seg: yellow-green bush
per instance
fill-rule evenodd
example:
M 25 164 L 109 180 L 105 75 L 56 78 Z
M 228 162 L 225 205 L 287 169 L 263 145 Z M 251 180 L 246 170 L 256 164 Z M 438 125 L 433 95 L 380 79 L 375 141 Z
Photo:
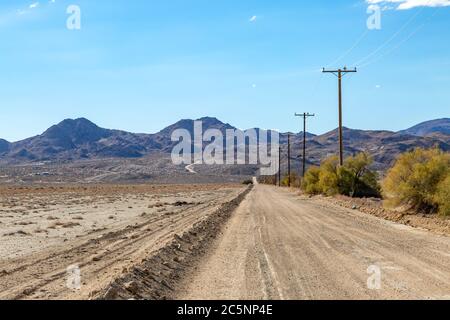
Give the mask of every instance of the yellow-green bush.
M 401 205 L 405 205 L 415 210 L 432 212 L 437 210 L 441 207 L 445 207 L 448 200 L 448 182 L 445 182 L 450 173 L 450 154 L 442 151 L 436 148 L 428 150 L 418 148 L 413 151 L 404 154 L 400 156 L 393 167 L 389 171 L 383 183 L 384 196 L 388 199 L 388 204 L 396 206 Z
M 379 197 L 381 194 L 381 188 L 378 183 L 377 178 L 377 174 L 369 169 L 369 167 L 373 161 L 370 156 L 365 153 L 361 153 L 353 157 L 350 157 L 345 160 L 344 166 L 339 168 L 339 193 L 355 197 Z
M 339 161 L 337 157 L 332 157 L 327 159 L 321 164 L 320 168 L 316 167 L 312 167 L 306 174 L 302 187 L 305 192 L 309 194 L 323 194 L 330 195 L 341 194 L 356 197 L 375 197 L 380 196 L 380 188 L 378 184 L 376 174 L 369 169 L 372 159 L 367 155 L 363 153 L 347 158 L 343 167 L 339 166 Z
M 313 166 L 307 171 L 304 178 L 303 177 L 302 185 L 302 189 L 308 194 L 314 195 L 322 193 L 318 183 L 319 182 L 320 168 L 315 166 Z
M 450 216 L 450 174 L 447 174 L 447 177 L 438 185 L 437 190 L 435 197 L 435 201 L 439 208 L 439 213 L 444 216 Z
M 299 177 L 296 173 L 291 173 L 290 178 L 290 182 L 289 180 L 289 175 L 287 174 L 284 176 L 281 182 L 281 185 L 284 186 L 289 186 L 289 181 L 291 187 L 294 187 L 299 188 L 301 183 L 301 179 Z
M 319 180 L 318 184 L 321 191 L 321 193 L 328 195 L 334 195 L 339 193 L 339 182 L 338 171 L 339 161 L 337 157 L 332 157 L 327 159 L 321 164 L 320 169 Z

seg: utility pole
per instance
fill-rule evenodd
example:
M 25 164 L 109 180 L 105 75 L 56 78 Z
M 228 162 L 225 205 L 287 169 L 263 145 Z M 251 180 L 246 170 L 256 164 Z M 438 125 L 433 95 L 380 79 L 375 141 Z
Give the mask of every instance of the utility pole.
M 281 187 L 281 145 L 279 148 L 279 164 L 278 179 L 278 186 Z
M 296 113 L 295 116 L 298 117 L 303 117 L 303 167 L 302 176 L 305 177 L 306 169 L 306 122 L 308 117 L 313 117 L 316 115 L 314 114 L 307 113 L 299 114 Z
M 290 161 L 291 157 L 290 150 L 291 152 L 290 143 L 290 139 L 291 135 L 289 132 L 288 137 L 288 187 L 291 187 L 291 166 Z
M 350 70 L 345 67 L 343 69 L 333 70 L 325 70 L 325 68 L 324 67 L 322 73 L 331 73 L 338 77 L 339 102 L 339 138 L 340 160 L 340 165 L 342 166 L 344 162 L 344 156 L 343 133 L 343 126 L 342 103 L 342 77 L 348 73 L 357 73 L 357 68 Z

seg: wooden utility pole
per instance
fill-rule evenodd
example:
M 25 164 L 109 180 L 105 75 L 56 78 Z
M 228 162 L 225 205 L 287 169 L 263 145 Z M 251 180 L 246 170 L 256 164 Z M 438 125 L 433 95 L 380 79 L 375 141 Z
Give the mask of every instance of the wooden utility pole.
M 279 161 L 278 159 L 279 163 L 278 161 L 279 165 L 278 178 L 278 186 L 281 187 L 281 147 L 279 147 Z
M 350 70 L 345 67 L 343 69 L 333 70 L 325 70 L 325 68 L 324 67 L 322 73 L 331 73 L 338 77 L 338 82 L 339 98 L 338 96 L 339 102 L 339 138 L 340 160 L 340 165 L 342 166 L 344 162 L 344 156 L 343 133 L 343 123 L 342 100 L 342 77 L 348 73 L 356 73 L 357 69 Z
M 291 135 L 289 132 L 288 137 L 288 187 L 291 187 L 291 166 L 290 161 L 291 157 L 290 150 L 291 152 L 290 143 L 290 139 Z
M 298 117 L 303 117 L 303 167 L 302 176 L 305 177 L 306 169 L 306 122 L 308 117 L 313 117 L 316 115 L 314 114 L 307 113 L 299 114 L 296 113 L 295 116 Z

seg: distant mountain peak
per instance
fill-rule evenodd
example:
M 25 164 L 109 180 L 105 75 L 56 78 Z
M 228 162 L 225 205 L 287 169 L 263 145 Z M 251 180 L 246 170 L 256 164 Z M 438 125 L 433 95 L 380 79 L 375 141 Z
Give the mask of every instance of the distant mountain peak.
M 199 121 L 208 121 L 217 122 L 224 123 L 222 122 L 218 119 L 215 117 L 211 117 L 205 116 L 207 117 L 203 117 L 196 120 Z
M 75 119 L 66 119 L 58 124 L 51 127 L 42 134 L 41 137 L 57 141 L 65 146 L 72 145 L 77 145 L 97 141 L 103 138 L 105 138 L 111 135 L 110 130 L 101 128 L 92 122 L 85 118 L 79 118 Z
M 434 134 L 439 134 L 450 135 L 450 118 L 444 118 L 440 119 L 432 120 L 421 123 L 410 128 L 399 132 L 399 133 L 417 136 L 426 136 Z
M 172 132 L 178 129 L 184 129 L 188 131 L 192 134 L 194 127 L 194 121 L 201 121 L 202 123 L 203 131 L 210 129 L 217 129 L 221 130 L 232 129 L 236 129 L 229 124 L 227 124 L 214 117 L 203 117 L 196 120 L 188 119 L 184 119 L 179 121 L 172 125 L 167 127 L 159 132 L 158 135 L 169 136 L 173 133 Z
M 62 127 L 70 127 L 74 128 L 79 127 L 86 127 L 99 128 L 96 124 L 89 120 L 85 118 L 81 117 L 82 118 L 71 119 L 69 118 L 62 121 L 58 124 L 55 126 Z
M 202 121 L 204 127 L 211 127 L 220 128 L 222 127 L 228 129 L 235 129 L 235 127 L 234 127 L 228 123 L 225 123 L 218 119 L 219 118 L 211 117 L 204 117 L 197 120 L 198 121 Z

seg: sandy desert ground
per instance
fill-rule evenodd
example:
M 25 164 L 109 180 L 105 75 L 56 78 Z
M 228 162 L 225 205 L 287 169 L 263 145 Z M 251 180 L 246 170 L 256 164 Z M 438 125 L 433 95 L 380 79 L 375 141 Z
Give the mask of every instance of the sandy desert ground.
M 29 187 L 0 187 L 0 299 L 88 299 L 136 263 L 167 244 L 176 234 L 180 234 L 205 218 L 220 206 L 236 197 L 246 188 L 241 185 L 221 184 L 206 184 L 202 185 L 80 185 Z M 75 264 L 81 268 L 82 290 L 71 290 L 66 286 L 67 276 L 67 268 Z

